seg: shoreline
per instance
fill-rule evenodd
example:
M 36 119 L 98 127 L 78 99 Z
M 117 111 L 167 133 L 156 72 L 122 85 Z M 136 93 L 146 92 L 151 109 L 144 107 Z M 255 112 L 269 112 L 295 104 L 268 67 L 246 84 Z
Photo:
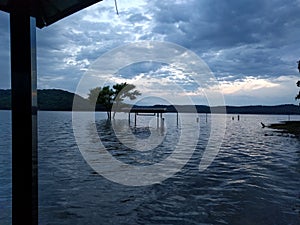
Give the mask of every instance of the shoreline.
M 196 112 L 186 111 L 182 110 L 184 111 L 179 111 L 178 113 L 189 113 L 194 114 L 192 113 L 201 114 L 206 114 L 210 115 L 211 114 L 216 115 L 220 114 L 235 115 L 272 115 L 293 116 L 300 116 L 300 113 L 292 113 L 294 114 L 286 113 L 270 113 L 248 112 L 241 112 L 243 113 L 235 112 L 206 112 L 200 111 Z M 98 112 L 96 113 L 101 112 L 106 113 L 106 111 L 104 110 L 94 110 L 96 111 L 90 110 L 78 110 L 60 109 L 37 109 L 38 112 Z M 288 122 L 295 122 L 293 121 L 283 121 L 277 124 L 273 124 L 267 125 L 265 126 L 268 127 L 273 128 L 273 126 L 274 125 L 274 127 L 277 127 L 277 125 L 283 125 L 283 123 Z M 10 109 L 1 109 L 0 107 L 0 112 L 3 111 L 13 111 Z M 164 113 L 171 113 L 169 114 L 177 113 L 176 111 L 167 111 Z M 119 112 L 128 113 L 125 111 L 117 111 L 117 112 L 121 113 Z
M 272 124 L 266 127 L 276 130 L 280 130 L 284 132 L 292 134 L 298 137 L 300 137 L 300 121 L 283 121 L 279 123 Z

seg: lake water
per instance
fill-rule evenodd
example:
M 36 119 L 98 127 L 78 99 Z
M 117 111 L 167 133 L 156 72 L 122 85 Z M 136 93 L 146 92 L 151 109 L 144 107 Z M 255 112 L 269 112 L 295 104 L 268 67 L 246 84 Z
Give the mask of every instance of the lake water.
M 128 186 L 111 181 L 95 172 L 83 158 L 75 139 L 72 126 L 72 114 L 68 112 L 39 112 L 39 224 L 55 224 L 59 225 L 72 224 L 226 224 L 239 224 L 248 225 L 300 224 L 300 140 L 291 135 L 260 127 L 260 122 L 271 123 L 289 119 L 286 115 L 241 115 L 240 120 L 231 120 L 232 115 L 227 116 L 227 129 L 217 156 L 206 170 L 199 171 L 199 164 L 209 139 L 211 119 L 209 115 L 206 121 L 206 115 L 184 114 L 181 118 L 190 122 L 192 128 L 196 124 L 201 134 L 191 157 L 181 170 L 166 180 L 148 186 Z M 160 130 L 162 136 L 160 144 L 151 151 L 133 151 L 119 142 L 110 123 L 105 120 L 106 113 L 97 113 L 95 122 L 97 131 L 104 146 L 111 155 L 123 163 L 143 167 L 155 164 L 168 158 L 180 140 L 181 127 L 176 125 L 176 115 L 166 113 L 164 130 Z M 9 111 L 0 111 L 0 225 L 11 224 L 11 120 Z M 135 137 L 146 142 L 151 135 L 151 129 L 157 125 L 154 117 L 138 117 L 137 128 L 130 127 Z M 97 138 L 92 141 L 86 141 L 87 148 L 97 144 Z M 83 126 L 91 126 L 90 121 L 82 120 Z M 192 141 L 184 144 L 187 150 L 192 146 Z M 300 116 L 291 116 L 290 120 L 300 120 Z M 124 124 L 125 119 L 119 119 L 115 123 Z M 193 129 L 189 133 L 193 137 Z M 199 124 L 195 121 L 200 117 Z

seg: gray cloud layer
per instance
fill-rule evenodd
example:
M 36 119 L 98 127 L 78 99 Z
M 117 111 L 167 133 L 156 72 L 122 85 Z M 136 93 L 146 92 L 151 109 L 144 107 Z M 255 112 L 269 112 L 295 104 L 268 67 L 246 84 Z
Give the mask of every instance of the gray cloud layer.
M 74 91 L 79 80 L 91 63 L 104 53 L 123 44 L 140 40 L 161 40 L 173 42 L 183 46 L 197 53 L 209 66 L 220 81 L 233 82 L 245 79 L 249 76 L 264 79 L 276 79 L 282 76 L 291 75 L 297 75 L 296 62 L 300 56 L 299 42 L 300 32 L 300 0 L 282 0 L 206 0 L 144 1 L 140 0 L 133 3 L 129 1 L 119 5 L 120 15 L 116 15 L 113 2 L 104 1 L 58 22 L 49 27 L 37 31 L 39 88 L 61 88 Z M 0 12 L 0 55 L 1 79 L 0 88 L 9 88 L 9 17 L 7 13 Z M 125 74 L 131 71 L 128 67 Z
M 179 44 L 195 51 L 199 54 L 207 61 L 214 71 L 219 71 L 236 74 L 276 76 L 295 73 L 295 64 L 298 57 L 299 53 L 300 21 L 299 13 L 300 9 L 300 0 L 294 0 L 283 1 L 277 0 L 244 0 L 240 1 L 230 0 L 223 1 L 217 0 L 205 0 L 201 1 L 195 0 L 193 1 L 177 1 L 177 4 L 172 4 L 168 1 L 151 1 L 154 9 L 155 26 L 152 32 L 165 35 L 165 39 Z

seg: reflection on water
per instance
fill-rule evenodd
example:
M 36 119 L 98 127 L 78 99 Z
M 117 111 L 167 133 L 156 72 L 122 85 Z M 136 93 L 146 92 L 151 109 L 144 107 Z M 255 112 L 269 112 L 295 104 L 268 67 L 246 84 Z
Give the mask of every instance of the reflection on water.
M 117 183 L 132 186 L 150 185 L 155 183 L 159 183 L 177 173 L 189 160 L 196 148 L 199 137 L 199 125 L 186 116 L 181 117 L 180 123 L 165 124 L 164 126 L 151 126 L 151 121 L 144 121 L 138 126 L 133 127 L 123 120 L 105 121 L 95 122 L 93 114 L 73 113 L 73 129 L 78 146 L 84 158 L 91 167 L 97 172 L 106 178 Z M 122 155 L 122 160 L 118 159 L 118 155 Z M 168 121 L 175 121 L 169 116 Z M 140 134 L 146 131 L 146 135 Z M 148 138 L 144 137 L 148 134 Z
M 100 140 L 108 151 L 110 152 L 110 154 L 122 162 L 134 165 L 148 165 L 156 163 L 166 158 L 171 153 L 178 141 L 178 129 L 176 129 L 171 134 L 173 135 L 167 135 L 162 132 L 160 128 L 155 128 L 147 126 L 143 127 L 138 127 L 130 126 L 126 120 L 112 121 L 112 122 L 105 120 L 96 120 L 96 126 Z M 150 143 L 149 139 L 153 140 Z
M 178 174 L 158 184 L 140 187 L 124 186 L 110 181 L 95 173 L 84 160 L 77 147 L 73 133 L 70 112 L 39 112 L 39 204 L 40 212 L 39 216 L 40 224 L 205 224 L 300 224 L 300 141 L 292 136 L 271 130 L 261 128 L 260 122 L 269 123 L 287 119 L 287 116 L 274 116 L 242 115 L 240 121 L 228 119 L 226 133 L 219 153 L 207 170 L 199 173 L 199 163 L 209 139 L 210 127 L 210 119 L 207 123 L 204 115 L 200 115 L 199 127 L 200 135 L 196 148 L 191 158 Z M 96 126 L 99 137 L 94 137 L 95 143 L 99 138 L 111 154 L 119 160 L 125 163 L 137 165 L 151 165 L 165 159 L 171 154 L 179 140 L 180 131 L 173 122 L 177 120 L 173 114 L 166 115 L 166 126 L 164 133 L 154 133 L 155 126 L 146 118 L 138 123 L 137 127 L 130 127 L 134 136 L 139 140 L 145 140 L 152 135 L 160 135 L 157 147 L 152 151 L 141 151 L 120 144 L 118 136 L 110 123 L 105 120 L 105 114 L 98 113 L 96 117 Z M 10 128 L 9 112 L 2 111 L 0 117 L 1 121 L 0 160 L 0 224 L 10 224 L 11 187 Z M 196 122 L 196 115 L 187 115 L 190 120 Z

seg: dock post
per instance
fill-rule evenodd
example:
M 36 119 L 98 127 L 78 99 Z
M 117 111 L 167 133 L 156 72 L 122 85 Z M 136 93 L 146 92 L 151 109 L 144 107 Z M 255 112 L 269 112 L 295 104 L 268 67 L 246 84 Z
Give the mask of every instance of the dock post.
M 164 131 L 164 118 L 161 118 L 161 123 L 160 130 L 162 134 Z
M 178 112 L 176 113 L 177 115 L 177 127 L 179 125 L 179 121 Z
M 128 114 L 128 120 L 130 126 L 130 111 Z
M 11 73 L 12 105 L 12 225 L 25 224 L 38 225 L 38 199 L 37 154 L 37 81 L 36 58 L 36 23 L 35 19 L 26 14 L 15 12 L 10 13 L 10 29 L 11 51 Z
M 161 124 L 162 128 L 164 128 L 164 126 L 165 118 L 162 118 L 161 121 L 162 126 Z
M 137 113 L 135 111 L 135 118 L 134 125 L 136 128 L 137 118 Z

